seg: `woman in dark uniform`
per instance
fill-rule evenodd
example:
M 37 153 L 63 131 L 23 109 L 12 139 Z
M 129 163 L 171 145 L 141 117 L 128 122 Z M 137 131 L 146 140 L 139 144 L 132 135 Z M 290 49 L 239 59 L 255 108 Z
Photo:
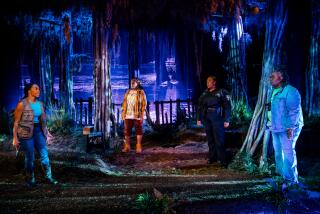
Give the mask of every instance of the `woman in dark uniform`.
M 209 151 L 208 164 L 213 164 L 211 163 L 217 162 L 225 166 L 226 162 L 224 142 L 224 128 L 229 127 L 231 110 L 231 106 L 230 95 L 226 90 L 222 89 L 217 89 L 216 84 L 216 77 L 210 75 L 207 79 L 207 88 L 204 93 L 200 96 L 199 101 L 198 119 L 197 124 L 199 125 L 204 124 L 209 147 Z

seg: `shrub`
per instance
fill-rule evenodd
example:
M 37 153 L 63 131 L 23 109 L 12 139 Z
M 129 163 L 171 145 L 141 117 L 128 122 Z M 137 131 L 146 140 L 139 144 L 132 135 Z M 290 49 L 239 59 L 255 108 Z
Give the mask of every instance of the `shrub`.
M 171 199 L 166 195 L 162 195 L 158 190 L 154 189 L 154 193 L 153 195 L 146 192 L 146 193 L 139 194 L 136 198 L 135 203 L 135 210 L 139 212 L 140 213 L 151 214 L 155 214 L 170 213 L 171 209 L 170 209 L 173 203 Z
M 64 108 L 60 107 L 60 108 L 54 105 L 50 105 L 48 108 L 48 112 L 50 112 L 47 116 L 47 122 L 48 130 L 53 133 L 60 134 L 71 134 L 74 130 L 75 124 L 73 118 L 66 112 Z
M 248 127 L 250 123 L 251 117 L 252 119 L 252 110 L 251 112 L 244 101 L 241 101 L 233 103 L 232 108 L 231 121 L 230 128 Z

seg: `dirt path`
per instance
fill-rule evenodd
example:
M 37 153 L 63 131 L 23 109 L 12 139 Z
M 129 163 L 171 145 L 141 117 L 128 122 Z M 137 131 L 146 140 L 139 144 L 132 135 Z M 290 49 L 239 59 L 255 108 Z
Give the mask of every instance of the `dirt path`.
M 0 145 L 0 166 L 1 170 L 0 179 L 0 201 L 1 213 L 44 213 L 70 212 L 75 213 L 95 213 L 99 212 L 118 213 L 132 213 L 136 195 L 147 192 L 152 192 L 155 188 L 175 201 L 175 204 L 189 204 L 206 201 L 235 199 L 251 197 L 257 198 L 268 193 L 259 191 L 262 187 L 267 185 L 267 181 L 261 177 L 256 177 L 240 172 L 224 168 L 216 164 L 207 165 L 206 158 L 208 149 L 203 132 L 189 130 L 179 136 L 176 141 L 164 144 L 160 140 L 154 142 L 146 136 L 143 153 L 137 156 L 133 151 L 125 154 L 119 152 L 99 154 L 99 149 L 89 154 L 85 152 L 85 142 L 83 138 L 72 136 L 57 136 L 49 141 L 48 147 L 54 175 L 61 183 L 57 186 L 51 186 L 45 183 L 41 174 L 38 161 L 36 165 L 36 178 L 39 185 L 35 188 L 29 188 L 24 184 L 21 163 L 15 159 L 15 153 L 9 143 Z M 233 152 L 232 148 L 228 148 L 229 156 Z

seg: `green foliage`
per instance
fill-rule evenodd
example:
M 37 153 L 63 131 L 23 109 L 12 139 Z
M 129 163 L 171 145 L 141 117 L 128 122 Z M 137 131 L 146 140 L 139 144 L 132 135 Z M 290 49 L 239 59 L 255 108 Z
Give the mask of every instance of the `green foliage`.
M 48 130 L 53 133 L 60 134 L 69 134 L 73 133 L 75 126 L 74 121 L 70 115 L 66 112 L 64 108 L 59 108 L 53 105 L 51 105 L 50 107 L 49 105 L 48 112 L 49 112 L 47 122 Z
M 4 107 L 0 109 L 0 133 L 10 134 L 13 127 L 13 112 L 9 113 L 8 111 L 7 113 L 6 107 L 5 109 Z
M 160 197 L 147 193 L 148 192 L 140 194 L 136 197 L 135 204 L 135 209 L 138 213 L 147 214 L 156 214 L 169 213 L 170 211 L 170 206 L 171 202 L 170 198 L 166 195 L 161 195 Z
M 244 171 L 250 174 L 257 174 L 259 173 L 259 169 L 255 163 L 252 157 L 249 153 L 245 152 L 242 152 L 238 153 L 228 167 L 231 169 L 242 171 Z
M 7 141 L 9 138 L 6 134 L 0 134 L 0 143 Z
M 230 128 L 248 127 L 250 123 L 250 121 L 252 117 L 252 113 L 248 108 L 245 102 L 244 101 L 240 101 L 232 104 L 232 111 Z

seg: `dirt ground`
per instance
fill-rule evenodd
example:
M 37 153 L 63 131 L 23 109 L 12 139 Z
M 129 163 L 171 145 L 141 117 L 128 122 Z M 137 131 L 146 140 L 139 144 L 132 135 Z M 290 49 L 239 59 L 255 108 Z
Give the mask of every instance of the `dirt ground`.
M 268 181 L 265 177 L 249 175 L 245 173 L 228 169 L 217 164 L 207 165 L 206 160 L 208 148 L 203 130 L 187 130 L 177 135 L 175 139 L 168 141 L 160 136 L 145 135 L 142 154 L 134 154 L 135 139 L 132 139 L 132 152 L 123 154 L 117 146 L 112 152 L 103 153 L 99 147 L 93 149 L 90 153 L 86 153 L 86 141 L 79 133 L 67 136 L 59 136 L 55 135 L 47 142 L 54 175 L 61 183 L 56 186 L 46 185 L 37 160 L 36 162 L 36 177 L 38 185 L 34 188 L 30 188 L 25 185 L 23 174 L 23 158 L 20 154 L 17 158 L 9 140 L 0 144 L 0 201 L 1 213 L 59 213 L 63 212 L 82 213 L 94 213 L 98 212 L 117 213 L 127 213 L 138 212 L 134 208 L 137 195 L 148 192 L 153 192 L 154 188 L 174 200 L 174 210 L 180 213 L 207 213 L 211 210 L 224 209 L 231 206 L 236 213 L 238 207 L 244 211 L 256 210 L 265 201 L 261 201 L 262 196 L 270 193 L 258 190 L 262 187 L 268 185 Z M 315 201 L 319 199 L 320 186 L 315 180 L 320 177 L 320 165 L 311 163 L 320 163 L 319 157 L 316 161 L 311 157 L 300 160 L 301 169 L 299 170 L 311 186 L 309 192 L 313 196 L 301 205 L 305 210 L 316 211 L 320 208 Z M 229 161 L 236 152 L 237 148 L 228 145 L 227 149 Z M 276 205 L 270 204 L 265 207 L 265 211 L 277 212 Z M 246 200 L 241 204 L 250 204 L 253 206 L 239 206 L 239 200 Z M 122 142 L 120 137 L 116 143 Z

